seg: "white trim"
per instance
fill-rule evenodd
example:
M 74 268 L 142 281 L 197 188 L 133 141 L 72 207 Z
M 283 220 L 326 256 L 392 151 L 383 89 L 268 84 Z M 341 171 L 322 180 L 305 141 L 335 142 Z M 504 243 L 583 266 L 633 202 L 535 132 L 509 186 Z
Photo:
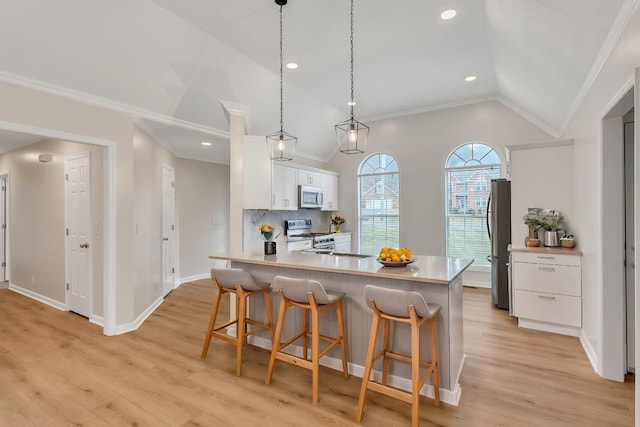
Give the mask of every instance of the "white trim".
M 516 145 L 510 145 L 505 148 L 511 151 L 515 151 L 533 149 L 546 148 L 566 146 L 573 145 L 573 139 L 559 139 L 555 140 L 543 141 L 531 143 Z
M 587 336 L 585 335 L 584 330 L 581 330 L 579 336 L 580 342 L 587 357 L 592 366 L 594 372 L 601 376 L 601 372 L 598 368 L 598 359 L 597 354 L 595 350 L 591 344 Z
M 456 380 L 454 390 L 440 388 L 440 397 L 442 402 L 455 406 L 459 405 L 462 391 L 459 383 Z M 393 375 L 388 375 L 387 382 L 390 386 L 406 391 L 411 391 L 412 381 L 408 378 L 404 378 Z M 320 365 L 342 372 L 342 363 L 341 359 L 325 355 L 320 360 Z M 271 340 L 261 337 L 253 335 L 248 338 L 250 344 L 270 350 L 271 348 Z M 362 378 L 364 371 L 364 367 L 350 362 L 348 364 L 349 374 Z M 433 399 L 435 395 L 433 386 L 430 384 L 426 384 L 420 389 L 420 394 Z M 293 345 L 290 352 L 300 358 L 302 354 L 302 347 Z M 373 378 L 377 381 L 381 381 L 381 372 L 377 370 L 373 370 Z
M 64 303 L 55 300 L 35 292 L 21 287 L 11 283 L 10 282 L 9 287 L 10 290 L 40 302 L 62 311 L 68 311 Z
M 99 316 L 92 314 L 89 318 L 90 323 L 92 323 L 102 327 L 104 327 L 104 320 L 103 316 Z
M 1 121 L 0 122 L 0 129 L 31 134 L 74 142 L 101 146 L 106 148 L 104 155 L 104 201 L 103 206 L 104 238 L 103 277 L 104 307 L 104 325 L 103 334 L 108 335 L 113 335 L 116 328 L 116 291 L 117 287 L 116 278 L 116 193 L 116 182 L 117 176 L 116 161 L 117 143 L 103 139 L 67 133 L 54 130 Z M 0 73 L 0 81 L 2 78 L 2 73 Z
M 514 112 L 518 114 L 525 119 L 530 122 L 537 126 L 557 139 L 561 135 L 561 131 L 552 127 L 524 109 L 513 102 L 501 96 L 497 96 L 497 101 L 510 109 Z
M 574 100 L 561 125 L 561 132 L 565 131 L 569 123 L 591 89 L 604 65 L 615 47 L 619 39 L 633 15 L 636 9 L 640 4 L 640 0 L 626 0 L 620 10 L 618 15 L 601 48 L 595 61 L 580 90 Z
M 164 300 L 162 297 L 159 297 L 143 312 L 133 321 L 125 324 L 121 324 L 116 326 L 115 331 L 115 335 L 123 334 L 137 330 L 150 315 L 161 305 Z
M 176 283 L 175 288 L 176 288 L 185 283 L 187 283 L 193 281 L 211 278 L 211 277 L 210 273 L 202 273 L 204 274 L 195 275 L 182 278 L 178 279 Z
M 522 328 L 543 331 L 572 336 L 579 337 L 581 333 L 581 328 L 556 324 L 528 319 L 518 318 L 518 326 Z

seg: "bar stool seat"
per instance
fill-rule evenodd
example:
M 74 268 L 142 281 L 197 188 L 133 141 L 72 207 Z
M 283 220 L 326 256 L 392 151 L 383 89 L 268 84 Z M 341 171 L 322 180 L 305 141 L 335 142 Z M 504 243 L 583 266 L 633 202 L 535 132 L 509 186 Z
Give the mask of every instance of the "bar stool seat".
M 435 400 L 435 405 L 439 407 L 440 401 L 438 363 L 438 355 L 435 324 L 435 317 L 442 307 L 436 304 L 428 304 L 419 292 L 391 289 L 370 285 L 365 285 L 365 297 L 373 311 L 371 332 L 357 411 L 356 419 L 359 423 L 362 418 L 367 390 L 372 390 L 412 404 L 412 425 L 417 427 L 419 423 L 419 391 L 428 379 L 432 375 Z M 410 393 L 387 385 L 388 363 L 390 358 L 411 364 L 411 376 L 412 388 Z M 410 325 L 411 331 L 411 356 L 392 352 L 389 346 L 390 320 Z M 420 327 L 427 322 L 430 341 L 431 360 L 427 361 L 420 358 Z M 371 380 L 371 372 L 375 362 L 379 357 L 383 358 L 381 383 Z M 383 349 L 376 354 L 376 343 L 381 322 L 383 322 Z M 426 372 L 420 377 L 420 367 L 427 367 Z
M 206 358 L 211 340 L 214 337 L 232 343 L 236 345 L 236 375 L 240 377 L 242 370 L 242 359 L 243 347 L 249 335 L 264 329 L 268 329 L 272 340 L 274 336 L 272 307 L 271 300 L 271 289 L 269 283 L 256 283 L 252 277 L 244 270 L 236 268 L 221 269 L 213 268 L 210 275 L 219 289 L 212 309 L 206 337 L 204 343 L 201 356 L 202 361 Z M 221 300 L 224 294 L 236 294 L 236 317 L 220 326 L 215 328 Z M 260 294 L 264 295 L 266 316 L 267 320 L 264 322 L 251 319 L 247 317 L 247 306 L 249 297 Z M 226 329 L 236 324 L 236 332 L 235 336 L 228 335 Z
M 335 346 L 340 345 L 344 378 L 348 378 L 348 374 L 346 340 L 343 309 L 343 293 L 331 293 L 326 291 L 320 282 L 313 280 L 292 278 L 281 276 L 276 276 L 273 281 L 273 289 L 280 294 L 280 306 L 270 360 L 267 372 L 266 384 L 270 384 L 274 369 L 276 359 L 312 370 L 312 403 L 316 404 L 319 399 L 319 359 Z M 282 343 L 282 337 L 285 321 L 286 310 L 290 307 L 299 307 L 303 309 L 303 319 L 302 332 Z M 320 313 L 333 306 L 336 312 L 338 336 L 334 338 L 320 334 Z M 282 351 L 302 337 L 302 358 Z M 308 340 L 311 336 L 311 360 L 308 359 Z M 311 330 L 309 330 L 308 314 L 311 313 Z M 324 341 L 326 345 L 321 351 L 320 347 L 320 341 Z

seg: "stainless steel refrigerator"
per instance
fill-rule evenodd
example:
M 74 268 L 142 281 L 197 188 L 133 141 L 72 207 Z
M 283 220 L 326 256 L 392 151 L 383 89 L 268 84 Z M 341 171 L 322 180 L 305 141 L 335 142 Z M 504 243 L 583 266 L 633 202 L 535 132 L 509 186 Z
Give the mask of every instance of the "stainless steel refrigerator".
M 501 309 L 509 309 L 510 301 L 509 278 L 508 270 L 509 258 L 508 246 L 511 242 L 511 190 L 510 181 L 503 179 L 492 179 L 491 184 L 491 191 L 488 200 L 487 215 L 486 219 L 487 223 L 487 227 L 491 244 L 491 254 L 489 258 L 491 265 L 492 297 L 492 303 Z

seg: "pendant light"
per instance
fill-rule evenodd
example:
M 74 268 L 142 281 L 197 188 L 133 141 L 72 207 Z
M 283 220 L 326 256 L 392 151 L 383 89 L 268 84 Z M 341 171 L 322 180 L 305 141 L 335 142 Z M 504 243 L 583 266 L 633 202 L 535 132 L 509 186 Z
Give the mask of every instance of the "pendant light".
M 350 107 L 350 118 L 342 123 L 335 125 L 335 129 L 338 142 L 338 147 L 341 153 L 352 154 L 364 153 L 365 151 L 369 130 L 369 126 L 357 121 L 354 117 L 354 108 L 355 104 L 354 93 L 354 57 L 353 53 L 354 17 L 354 0 L 351 0 L 350 21 L 350 56 L 351 66 L 350 70 L 351 86 L 351 98 L 348 104 Z
M 280 130 L 267 136 L 266 138 L 270 159 L 277 161 L 288 161 L 293 159 L 297 138 L 289 134 L 283 130 L 283 14 L 282 7 L 287 4 L 287 0 L 275 0 L 275 3 L 280 6 Z

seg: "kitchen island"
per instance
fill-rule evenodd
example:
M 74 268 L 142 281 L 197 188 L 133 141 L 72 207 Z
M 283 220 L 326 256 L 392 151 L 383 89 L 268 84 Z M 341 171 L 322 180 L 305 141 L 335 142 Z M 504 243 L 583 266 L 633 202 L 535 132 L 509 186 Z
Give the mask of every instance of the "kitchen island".
M 373 257 L 288 252 L 274 255 L 256 255 L 241 253 L 229 253 L 213 255 L 209 258 L 228 261 L 234 267 L 246 269 L 257 281 L 270 282 L 277 275 L 318 280 L 330 291 L 345 292 L 345 320 L 350 374 L 362 377 L 370 330 L 372 313 L 364 298 L 364 286 L 370 284 L 390 288 L 416 291 L 422 294 L 427 302 L 441 305 L 442 309 L 437 318 L 437 334 L 439 353 L 440 391 L 442 401 L 455 405 L 459 402 L 461 390 L 458 382 L 464 359 L 462 305 L 462 272 L 472 264 L 472 259 L 432 256 L 415 256 L 415 262 L 403 267 L 384 267 Z M 410 391 L 410 365 L 393 361 L 390 370 L 389 384 Z M 392 346 L 409 354 L 410 330 L 401 325 L 392 327 Z M 296 312 L 294 316 L 289 313 L 283 336 L 292 336 L 302 323 L 301 313 Z M 334 349 L 321 360 L 322 365 L 341 370 L 341 364 L 338 349 Z M 252 344 L 269 349 L 272 345 L 265 330 L 253 336 Z M 326 316 L 322 321 L 322 333 L 334 334 L 336 326 L 334 316 Z M 259 298 L 249 309 L 250 315 L 260 318 L 265 306 Z M 433 386 L 426 383 L 420 394 L 433 397 Z M 421 355 L 429 355 L 428 339 L 424 339 Z M 274 298 L 274 319 L 279 306 L 279 298 Z M 421 332 L 426 334 L 426 327 Z

